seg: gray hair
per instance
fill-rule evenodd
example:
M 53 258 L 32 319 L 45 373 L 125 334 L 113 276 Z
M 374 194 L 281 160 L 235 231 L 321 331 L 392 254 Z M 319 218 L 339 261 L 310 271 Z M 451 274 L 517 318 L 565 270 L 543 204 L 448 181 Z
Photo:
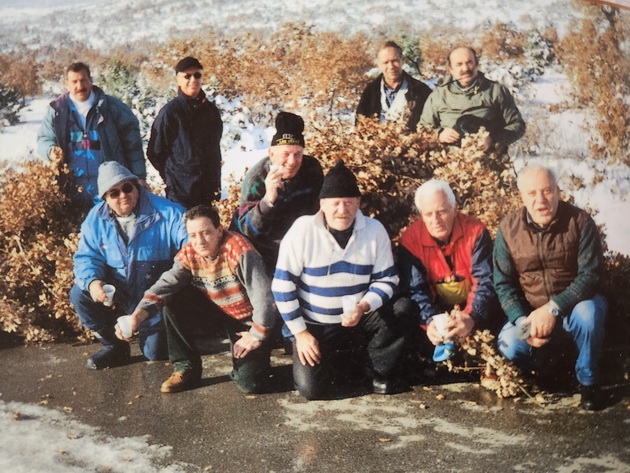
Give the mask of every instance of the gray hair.
M 523 181 L 528 174 L 533 171 L 542 171 L 547 172 L 553 184 L 557 189 L 558 185 L 558 179 L 555 171 L 548 167 L 541 164 L 532 163 L 534 164 L 529 164 L 522 168 L 518 174 L 517 179 L 517 186 L 520 192 L 522 189 Z
M 416 191 L 414 201 L 419 212 L 422 213 L 420 201 L 423 197 L 427 197 L 441 192 L 445 195 L 448 203 L 452 207 L 456 207 L 456 199 L 454 194 L 448 183 L 444 181 L 436 179 L 431 179 L 420 186 Z

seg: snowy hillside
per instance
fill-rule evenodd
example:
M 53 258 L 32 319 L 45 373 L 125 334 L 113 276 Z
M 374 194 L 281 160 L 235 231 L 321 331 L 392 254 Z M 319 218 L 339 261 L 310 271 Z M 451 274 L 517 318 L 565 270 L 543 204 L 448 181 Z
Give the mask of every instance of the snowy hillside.
M 106 2 L 91 0 L 30 0 L 17 2 L 4 0 L 0 4 L 0 51 L 10 48 L 18 38 L 29 46 L 51 44 L 66 40 L 72 40 L 102 49 L 122 43 L 144 39 L 158 42 L 191 30 L 210 29 L 226 33 L 236 33 L 251 30 L 268 32 L 286 22 L 306 22 L 321 30 L 365 33 L 374 36 L 404 30 L 410 33 L 428 32 L 432 27 L 452 28 L 458 31 L 486 29 L 494 22 L 511 23 L 522 29 L 537 28 L 541 30 L 552 24 L 562 34 L 568 22 L 578 14 L 572 9 L 570 0 L 534 0 L 530 1 L 468 0 L 446 3 L 441 0 L 406 0 L 386 2 L 379 0 L 297 0 L 282 2 L 271 0 L 195 0 L 114 0 Z

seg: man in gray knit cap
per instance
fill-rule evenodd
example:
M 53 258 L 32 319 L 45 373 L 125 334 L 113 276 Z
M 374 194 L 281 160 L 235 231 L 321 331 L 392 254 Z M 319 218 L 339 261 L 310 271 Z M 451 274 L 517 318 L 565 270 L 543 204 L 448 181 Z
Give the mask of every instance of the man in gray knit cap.
M 130 349 L 128 342 L 118 340 L 115 335 L 116 316 L 131 312 L 142 298 L 144 292 L 172 265 L 174 256 L 188 238 L 182 219 L 183 209 L 180 205 L 149 192 L 139 184 L 137 177 L 116 161 L 109 161 L 100 165 L 98 173 L 98 193 L 103 200 L 91 209 L 81 227 L 81 238 L 74 259 L 75 284 L 70 293 L 70 299 L 83 325 L 93 331 L 104 347 L 98 352 L 87 359 L 87 367 L 93 369 L 100 369 L 122 364 L 129 360 Z M 140 347 L 147 360 L 166 359 L 166 342 L 161 314 L 158 312 L 138 326 Z M 116 289 L 112 300 L 108 298 L 109 285 Z

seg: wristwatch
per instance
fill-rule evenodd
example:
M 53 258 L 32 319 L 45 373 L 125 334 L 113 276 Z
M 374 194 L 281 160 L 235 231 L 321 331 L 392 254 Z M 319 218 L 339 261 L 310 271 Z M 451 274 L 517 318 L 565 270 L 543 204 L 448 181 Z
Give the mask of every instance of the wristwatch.
M 547 307 L 551 315 L 555 317 L 559 317 L 560 316 L 560 312 L 558 308 L 556 308 L 553 304 L 549 303 L 546 303 Z

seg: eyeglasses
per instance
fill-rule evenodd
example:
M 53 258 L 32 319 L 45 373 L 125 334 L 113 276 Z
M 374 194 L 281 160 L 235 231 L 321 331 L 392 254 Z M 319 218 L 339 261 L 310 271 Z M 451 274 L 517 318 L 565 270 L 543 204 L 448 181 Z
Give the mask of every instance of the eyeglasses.
M 135 186 L 131 183 L 125 183 L 121 188 L 117 189 L 113 189 L 108 192 L 107 196 L 115 199 L 119 197 L 121 193 L 129 194 L 132 193 L 135 188 Z
M 197 72 L 193 74 L 188 73 L 183 75 L 183 78 L 186 80 L 190 80 L 192 76 L 193 77 L 196 79 L 200 79 L 202 76 L 203 75 L 199 72 Z

